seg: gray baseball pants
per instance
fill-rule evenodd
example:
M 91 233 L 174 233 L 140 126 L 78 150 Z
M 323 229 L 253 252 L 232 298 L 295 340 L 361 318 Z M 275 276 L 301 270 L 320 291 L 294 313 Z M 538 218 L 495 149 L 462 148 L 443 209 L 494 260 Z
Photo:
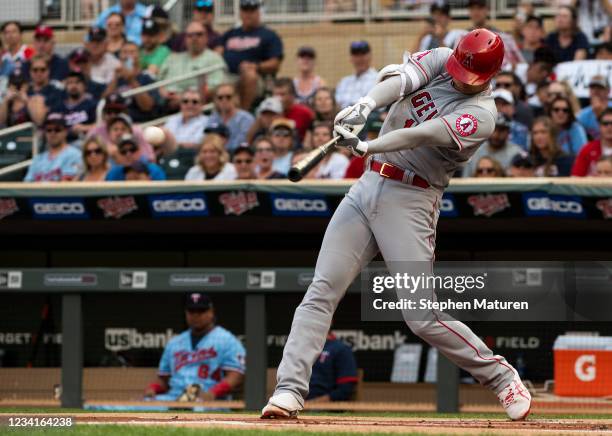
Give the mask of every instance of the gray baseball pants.
M 275 393 L 290 392 L 302 403 L 307 396 L 313 364 L 322 351 L 335 309 L 351 283 L 379 251 L 387 262 L 389 273 L 396 274 L 404 261 L 425 261 L 414 263 L 431 265 L 434 257 L 435 231 L 439 214 L 440 191 L 432 187 L 425 189 L 382 177 L 376 172 L 366 171 L 339 205 L 326 230 L 316 265 L 313 281 L 295 312 L 290 332 L 277 373 L 277 384 Z M 414 313 L 406 323 L 412 331 L 460 367 L 472 374 L 480 383 L 497 392 L 509 384 L 514 376 L 514 370 L 503 357 L 495 355 L 466 325 L 443 314 L 431 316 L 431 311 L 420 321 L 415 321 Z

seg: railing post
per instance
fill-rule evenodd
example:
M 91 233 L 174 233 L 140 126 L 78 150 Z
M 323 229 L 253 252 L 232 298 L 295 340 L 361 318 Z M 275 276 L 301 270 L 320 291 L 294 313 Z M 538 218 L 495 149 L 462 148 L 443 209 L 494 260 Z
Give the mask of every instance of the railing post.
M 459 368 L 452 362 L 438 351 L 437 364 L 437 384 L 436 388 L 437 404 L 437 413 L 457 413 L 459 410 Z
M 81 295 L 74 293 L 62 295 L 62 344 L 61 355 L 62 359 L 61 376 L 61 384 L 62 388 L 61 401 L 61 406 L 65 408 L 81 408 L 83 404 L 82 391 L 83 361 L 83 327 L 82 318 Z
M 259 410 L 266 404 L 267 368 L 267 345 L 266 322 L 266 299 L 264 294 L 248 294 L 245 299 L 245 322 L 246 344 L 246 364 L 248 376 L 245 381 L 245 405 L 247 410 Z

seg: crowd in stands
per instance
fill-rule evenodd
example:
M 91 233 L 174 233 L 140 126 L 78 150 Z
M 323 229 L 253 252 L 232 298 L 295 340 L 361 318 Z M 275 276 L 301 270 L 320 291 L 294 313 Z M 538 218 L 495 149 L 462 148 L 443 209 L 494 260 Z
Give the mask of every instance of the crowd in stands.
M 317 73 L 317 50 L 305 45 L 293 53 L 285 53 L 282 40 L 274 30 L 262 23 L 262 0 L 239 0 L 240 24 L 221 34 L 214 27 L 214 0 L 195 0 L 192 20 L 179 32 L 174 29 L 166 11 L 160 7 L 147 7 L 135 0 L 121 0 L 100 14 L 86 34 L 85 41 L 65 58 L 56 54 L 54 30 L 42 22 L 35 28 L 32 45 L 25 44 L 21 23 L 7 20 L 0 26 L 2 45 L 0 56 L 0 128 L 31 121 L 42 129 L 44 151 L 35 157 L 24 180 L 29 181 L 167 180 L 237 180 L 285 178 L 289 168 L 309 151 L 332 138 L 333 119 L 339 110 L 354 103 L 376 84 L 378 65 L 373 65 L 371 44 L 365 40 L 352 41 L 345 54 L 354 72 L 333 84 Z M 485 0 L 468 0 L 469 21 L 463 30 L 451 29 L 452 16 L 449 4 L 433 2 L 423 31 L 410 51 L 423 51 L 442 46 L 453 47 L 467 30 L 483 26 L 501 34 L 506 50 L 503 69 L 491 84 L 498 114 L 494 133 L 457 177 L 509 177 L 612 176 L 612 106 L 610 90 L 610 74 L 589 76 L 589 99 L 579 99 L 569 83 L 556 80 L 555 66 L 562 62 L 590 59 L 612 61 L 612 2 L 605 0 L 564 0 L 556 10 L 553 32 L 545 33 L 543 18 L 535 14 L 531 1 L 520 1 L 512 32 L 502 32 L 489 24 L 489 3 Z M 339 150 L 327 156 L 306 178 L 333 179 L 358 177 L 363 170 L 363 160 Z M 132 95 L 126 91 L 205 68 L 212 69 L 207 74 Z M 166 116 L 162 125 L 164 140 L 156 143 L 148 142 L 140 123 Z M 371 114 L 363 137 L 376 137 L 385 118 L 384 109 Z M 278 73 L 283 62 L 295 62 L 296 77 L 281 77 Z M 212 102 L 213 110 L 204 114 L 203 107 Z M 101 117 L 96 116 L 101 99 Z

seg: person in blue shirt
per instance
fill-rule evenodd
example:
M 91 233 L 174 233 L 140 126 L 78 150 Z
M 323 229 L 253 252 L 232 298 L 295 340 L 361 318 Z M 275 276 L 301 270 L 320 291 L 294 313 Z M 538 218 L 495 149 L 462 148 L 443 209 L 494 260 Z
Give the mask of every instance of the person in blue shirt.
M 93 27 L 105 28 L 106 20 L 111 13 L 120 13 L 124 18 L 125 22 L 125 26 L 124 26 L 127 39 L 135 43 L 140 46 L 141 42 L 141 38 L 142 24 L 147 15 L 148 9 L 144 4 L 137 2 L 137 0 L 120 0 L 117 4 L 103 11 L 97 18 Z
M 586 132 L 580 123 L 576 121 L 570 100 L 564 96 L 559 96 L 554 98 L 549 107 L 549 115 L 557 132 L 557 143 L 562 150 L 568 155 L 575 156 L 583 145 L 588 142 Z
M 325 343 L 321 354 L 313 366 L 309 389 L 308 401 L 350 401 L 353 394 L 358 380 L 356 362 L 351 348 L 346 344 L 337 338 L 330 332 Z
M 589 84 L 590 105 L 579 112 L 577 119 L 585 129 L 588 135 L 592 140 L 596 140 L 600 138 L 600 130 L 598 118 L 607 107 L 612 107 L 612 103 L 609 99 L 610 89 L 609 82 L 605 76 L 598 75 L 592 77 Z
M 185 296 L 185 317 L 189 329 L 171 339 L 165 347 L 159 365 L 157 381 L 149 385 L 145 391 L 145 396 L 156 400 L 169 401 L 184 400 L 182 395 L 196 384 L 195 395 L 187 400 L 194 401 L 198 398 L 204 400 L 229 399 L 229 394 L 242 384 L 245 372 L 246 352 L 242 344 L 231 332 L 216 324 L 215 310 L 209 297 L 201 293 L 193 292 Z
M 67 132 L 67 127 L 65 117 L 60 113 L 52 112 L 47 115 L 44 124 L 44 128 L 47 151 L 46 151 L 35 156 L 24 179 L 25 182 L 51 182 L 70 181 L 76 178 L 81 171 L 82 163 L 82 159 L 81 152 L 66 142 Z
M 226 32 L 221 38 L 224 59 L 228 66 L 229 71 L 239 82 L 239 91 L 241 99 L 241 109 L 250 110 L 255 99 L 265 91 L 264 82 L 262 76 L 267 75 L 275 76 L 279 69 L 283 58 L 283 43 L 279 36 L 272 30 L 261 24 L 261 0 L 240 0 L 240 13 L 241 25 Z
M 120 161 L 118 165 L 113 166 L 106 176 L 106 181 L 124 181 L 130 179 L 128 176 L 131 171 L 142 174 L 141 170 L 143 166 L 146 168 L 147 180 L 160 181 L 166 180 L 166 176 L 162 168 L 158 165 L 147 161 L 141 154 L 137 139 L 130 135 L 126 135 L 118 142 L 118 152 L 120 157 Z M 133 177 L 136 175 L 132 173 Z

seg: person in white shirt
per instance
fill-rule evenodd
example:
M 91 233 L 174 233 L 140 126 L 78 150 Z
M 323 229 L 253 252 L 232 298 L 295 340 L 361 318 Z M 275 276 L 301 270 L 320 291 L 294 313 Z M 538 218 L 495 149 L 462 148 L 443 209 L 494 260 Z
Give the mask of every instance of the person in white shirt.
M 106 32 L 104 28 L 92 27 L 88 33 L 85 45 L 86 49 L 90 56 L 90 64 L 91 62 L 90 73 L 91 79 L 99 83 L 108 84 L 113 80 L 116 71 L 122 64 L 115 56 L 107 52 Z M 126 66 L 126 69 L 133 69 L 133 66 Z
M 376 83 L 377 75 L 377 71 L 371 67 L 372 62 L 372 58 L 370 46 L 367 41 L 353 41 L 350 46 L 350 60 L 356 73 L 341 79 L 337 86 L 335 95 L 337 103 L 341 109 L 354 104 L 373 87 Z
M 237 173 L 233 164 L 229 162 L 229 155 L 225 148 L 221 139 L 216 135 L 210 135 L 205 138 L 196 160 L 196 164 L 188 171 L 185 177 L 185 181 L 220 180 L 235 180 L 237 177 Z
M 204 130 L 208 122 L 209 118 L 202 114 L 202 99 L 198 91 L 194 88 L 190 88 L 182 93 L 180 103 L 180 112 L 169 117 L 164 126 L 164 130 L 166 134 L 166 140 L 171 150 L 177 147 L 193 149 L 199 148 L 204 138 Z
M 333 152 L 328 154 L 317 167 L 314 173 L 314 178 L 321 179 L 343 179 L 350 161 L 340 150 L 336 149 Z M 313 147 L 316 148 L 326 143 L 332 139 L 332 124 L 327 122 L 315 122 L 312 131 L 312 139 Z

